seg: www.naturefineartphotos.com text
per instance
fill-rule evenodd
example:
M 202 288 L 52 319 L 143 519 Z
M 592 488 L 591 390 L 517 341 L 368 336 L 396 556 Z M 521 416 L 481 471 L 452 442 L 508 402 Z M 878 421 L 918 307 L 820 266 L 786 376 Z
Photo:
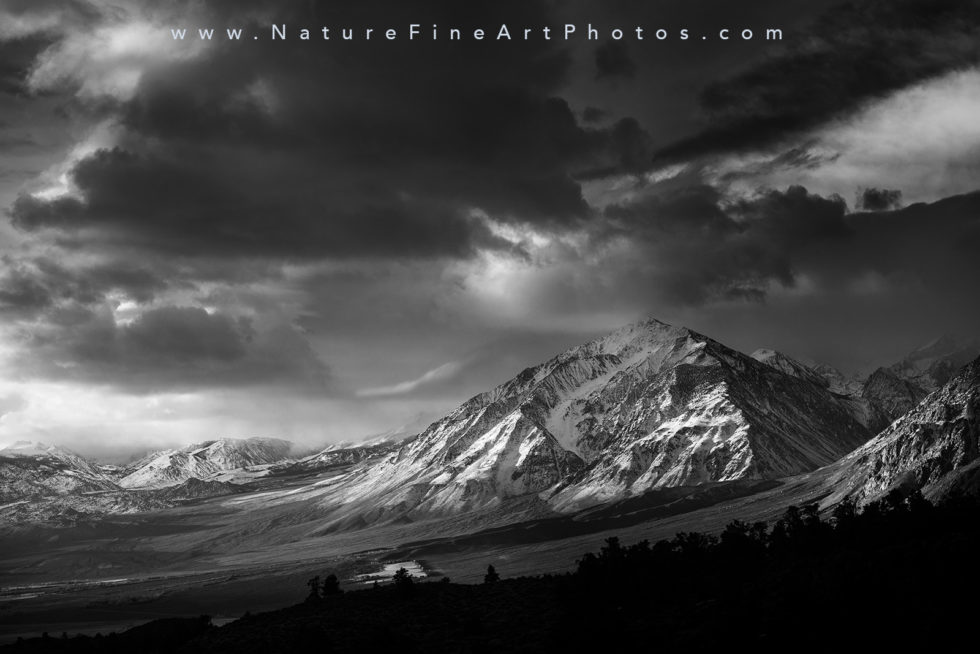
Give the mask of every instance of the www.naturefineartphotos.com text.
M 285 40 L 293 34 L 301 41 L 320 40 L 329 41 L 332 34 L 334 40 L 384 40 L 393 41 L 400 38 L 415 41 L 427 40 L 434 41 L 442 40 L 457 41 L 465 39 L 507 41 L 541 39 L 545 40 L 560 39 L 565 41 L 580 38 L 590 41 L 597 41 L 608 38 L 614 41 L 628 40 L 637 41 L 651 40 L 662 41 L 673 38 L 682 41 L 715 38 L 724 41 L 735 39 L 750 41 L 756 38 L 756 31 L 750 28 L 735 29 L 723 28 L 710 36 L 706 34 L 692 36 L 690 28 L 648 30 L 640 25 L 626 29 L 617 27 L 600 29 L 590 23 L 581 28 L 573 23 L 554 28 L 548 26 L 536 28 L 530 27 L 511 28 L 505 23 L 491 29 L 478 28 L 466 29 L 457 27 L 441 28 L 436 24 L 426 26 L 414 22 L 401 30 L 393 27 L 380 28 L 366 27 L 358 29 L 350 27 L 332 28 L 325 26 L 317 28 L 290 28 L 284 23 L 272 25 L 268 32 L 271 40 Z M 782 41 L 783 30 L 776 28 L 767 28 L 759 31 L 760 37 L 767 41 Z M 243 28 L 226 28 L 224 32 L 228 40 L 240 40 L 249 36 Z M 197 28 L 198 39 L 213 40 L 216 32 L 215 28 Z M 188 28 L 171 28 L 171 35 L 176 40 L 184 40 L 188 33 Z M 253 40 L 259 40 L 259 35 L 252 35 Z M 192 39 L 195 31 L 191 28 L 190 33 Z M 217 30 L 220 39 L 221 30 Z

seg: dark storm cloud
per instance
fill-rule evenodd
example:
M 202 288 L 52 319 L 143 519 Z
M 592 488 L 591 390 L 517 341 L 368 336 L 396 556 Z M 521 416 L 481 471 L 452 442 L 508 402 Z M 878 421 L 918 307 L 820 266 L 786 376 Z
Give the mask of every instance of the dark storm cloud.
M 969 194 L 948 198 L 929 204 L 919 203 L 903 209 L 856 214 L 849 221 L 856 235 L 848 243 L 848 247 L 837 252 L 825 251 L 827 277 L 838 278 L 859 270 L 870 270 L 892 280 L 914 280 L 940 297 L 948 298 L 950 306 L 973 315 L 980 313 L 980 307 L 973 299 L 980 277 L 980 269 L 975 254 L 980 248 L 980 191 Z M 834 261 L 839 262 L 839 271 L 830 263 Z
M 27 262 L 0 279 L 0 305 L 23 320 L 22 374 L 103 384 L 134 392 L 275 383 L 318 389 L 333 382 L 300 324 L 334 364 L 327 337 L 348 337 L 347 370 L 363 370 L 375 356 L 378 387 L 413 378 L 447 361 L 467 360 L 474 342 L 500 328 L 482 324 L 481 301 L 492 305 L 489 320 L 578 322 L 567 317 L 708 306 L 720 300 L 772 301 L 780 289 L 825 294 L 824 311 L 849 316 L 854 285 L 870 294 L 862 306 L 909 285 L 932 289 L 952 306 L 971 301 L 966 286 L 978 280 L 963 245 L 977 243 L 966 213 L 932 226 L 933 205 L 911 213 L 847 214 L 843 201 L 793 188 L 734 203 L 693 176 L 658 185 L 656 193 L 599 211 L 584 202 L 582 184 L 622 173 L 635 175 L 609 193 L 620 198 L 644 193 L 644 173 L 664 140 L 690 131 L 688 97 L 710 76 L 742 66 L 748 50 L 767 59 L 705 93 L 705 106 L 718 131 L 674 150 L 676 156 L 768 143 L 941 69 L 975 45 L 956 39 L 957 29 L 943 13 L 927 28 L 887 16 L 873 49 L 862 42 L 878 30 L 854 23 L 856 8 L 845 8 L 820 29 L 797 33 L 781 53 L 753 44 L 688 48 L 682 43 L 629 45 L 637 77 L 657 83 L 631 84 L 622 51 L 601 65 L 587 42 L 575 58 L 562 41 L 441 43 L 298 41 L 299 27 L 371 25 L 542 25 L 556 22 L 552 3 L 434 3 L 424 10 L 393 2 L 340 7 L 335 3 L 189 3 L 214 14 L 201 20 L 261 30 L 260 41 L 214 42 L 202 56 L 148 66 L 133 96 L 87 104 L 85 115 L 113 119 L 118 141 L 75 162 L 68 176 L 79 197 L 20 196 L 9 211 L 21 238 L 67 259 Z M 737 3 L 622 3 L 613 22 L 682 25 L 658 14 L 664 6 L 690 5 L 706 24 L 735 28 L 750 20 Z M 489 229 L 481 211 L 500 222 L 588 241 L 579 249 L 551 244 L 540 260 Z M 536 274 L 503 279 L 499 295 L 481 296 L 480 259 L 448 265 L 490 248 L 507 269 L 506 253 Z M 500 357 L 494 353 L 425 393 L 477 392 Z M 767 163 L 775 170 L 816 164 L 814 153 L 800 145 Z M 764 2 L 751 8 L 753 28 L 798 10 L 786 3 Z M 321 266 L 334 280 L 283 281 L 283 264 Z M 440 354 L 403 375 L 391 359 L 416 349 Z M 547 348 L 535 342 L 499 371 L 501 381 Z M 574 73 L 611 95 L 566 95 Z M 288 23 L 289 41 L 269 43 L 268 23 Z M 69 77 L 61 93 L 70 112 L 89 100 L 69 99 L 79 88 Z M 507 316 L 510 299 L 528 290 L 538 294 Z M 459 352 L 443 353 L 455 319 Z M 594 79 L 597 64 L 616 76 L 616 84 Z M 902 2 L 895 13 L 915 17 L 918 3 Z M 11 83 L 22 86 L 23 64 L 9 68 Z M 923 63 L 906 60 L 921 46 Z M 898 53 L 893 71 L 881 59 Z M 586 107 L 600 97 L 603 111 Z M 250 291 L 265 283 L 266 297 Z
M 125 260 L 108 260 L 100 263 L 69 267 L 47 257 L 38 257 L 28 260 L 16 260 L 9 256 L 0 261 L 6 269 L 0 277 L 0 311 L 16 312 L 25 316 L 35 315 L 56 304 L 66 301 L 83 305 L 90 305 L 104 301 L 110 292 L 119 291 L 139 302 L 151 301 L 161 290 L 180 283 L 164 278 L 162 269 L 150 270 L 147 266 Z
M 49 41 L 38 37 L 34 37 L 8 41 L 0 41 L 0 95 L 13 95 L 23 93 L 24 89 L 24 81 L 31 65 L 39 53 L 48 45 Z M 4 123 L 0 127 L 6 127 Z
M 755 199 L 726 207 L 718 190 L 708 186 L 688 186 L 633 203 L 611 207 L 605 211 L 610 224 L 601 239 L 621 237 L 633 241 L 643 259 L 652 263 L 644 276 L 652 275 L 655 280 L 649 288 L 661 298 L 673 304 L 694 305 L 718 299 L 764 299 L 771 283 L 793 286 L 796 280 L 796 261 L 800 253 L 821 242 L 840 242 L 850 237 L 850 229 L 845 222 L 846 204 L 839 198 L 824 198 L 809 193 L 801 187 L 791 187 L 785 192 L 771 191 Z
M 295 169 L 263 170 L 259 179 L 242 180 L 222 170 L 222 159 L 203 153 L 193 162 L 177 162 L 115 149 L 100 151 L 79 163 L 72 176 L 86 198 L 64 197 L 49 201 L 21 195 L 11 210 L 13 224 L 26 232 L 47 228 L 65 232 L 63 243 L 102 241 L 103 245 L 138 247 L 152 252 L 199 256 L 288 256 L 390 254 L 414 255 L 465 254 L 476 239 L 491 243 L 492 239 L 476 222 L 454 214 L 450 207 L 415 202 L 415 215 L 382 190 L 359 206 L 344 206 L 340 196 L 336 205 L 294 179 Z
M 131 259 L 109 259 L 87 264 L 64 264 L 45 257 L 19 261 L 5 258 L 6 271 L 0 279 L 0 314 L 5 316 L 21 347 L 14 359 L 19 376 L 45 378 L 109 385 L 128 393 L 194 389 L 205 386 L 283 385 L 301 391 L 338 393 L 328 369 L 300 330 L 259 300 L 250 303 L 254 310 L 265 310 L 261 325 L 231 309 L 204 309 L 198 306 L 149 305 L 164 292 L 178 290 L 210 306 L 235 307 L 235 302 L 217 292 L 201 293 L 197 283 L 213 276 L 245 283 L 275 280 L 280 272 L 249 266 L 242 273 L 227 265 L 196 269 L 194 279 L 184 279 L 179 270 L 158 259 L 151 265 L 138 265 Z M 123 308 L 120 298 L 130 303 Z
M 607 112 L 599 108 L 590 106 L 582 110 L 582 120 L 586 123 L 598 123 L 607 116 Z
M 980 303 L 976 302 L 976 290 L 980 282 L 980 270 L 975 253 L 980 250 L 980 192 L 894 210 L 848 215 L 849 238 L 823 243 L 797 254 L 793 267 L 807 279 L 808 293 L 771 303 L 755 316 L 731 316 L 720 324 L 749 341 L 747 346 L 790 343 L 797 351 L 851 369 L 864 365 L 876 366 L 894 360 L 944 333 L 980 334 Z M 734 323 L 746 321 L 741 329 Z
M 40 283 L 30 274 L 19 268 L 13 268 L 7 270 L 0 280 L 0 312 L 29 313 L 45 308 L 51 304 L 51 297 L 48 289 Z
M 218 314 L 212 315 L 200 308 L 184 307 L 166 307 L 145 312 L 130 325 L 120 330 L 123 343 L 121 348 L 138 352 L 140 356 L 150 359 L 185 361 L 233 361 L 245 355 L 247 344 L 255 334 L 247 320 L 234 321 L 230 317 Z
M 628 46 L 624 42 L 609 40 L 596 48 L 595 55 L 596 76 L 600 79 L 621 77 L 632 78 L 636 75 L 637 67 L 630 54 Z
M 329 371 L 302 336 L 289 327 L 281 326 L 260 334 L 249 320 L 195 307 L 166 306 L 146 310 L 129 323 L 120 323 L 104 307 L 90 310 L 77 306 L 66 306 L 53 313 L 43 329 L 33 330 L 26 335 L 28 350 L 22 354 L 21 372 L 26 375 L 120 386 L 120 390 L 135 393 L 219 385 L 244 386 L 275 383 L 292 387 L 325 390 L 329 388 Z
M 734 203 L 726 202 L 711 187 L 688 185 L 635 202 L 607 208 L 608 226 L 594 234 L 596 246 L 623 238 L 632 245 L 630 255 L 608 261 L 605 273 L 614 277 L 619 300 L 664 307 L 703 307 L 719 300 L 742 299 L 768 300 L 779 288 L 801 293 L 800 298 L 809 298 L 824 311 L 854 312 L 850 305 L 864 303 L 862 311 L 878 305 L 899 306 L 903 297 L 928 297 L 930 306 L 943 307 L 936 329 L 955 328 L 980 330 L 980 306 L 973 300 L 980 276 L 975 254 L 980 246 L 980 192 L 897 210 L 850 213 L 841 197 L 822 197 L 797 186 Z M 819 333 L 811 333 L 814 342 L 820 342 Z
M 607 128 L 606 133 L 605 165 L 598 168 L 583 170 L 576 175 L 575 179 L 581 182 L 608 178 L 622 174 L 638 175 L 649 169 L 649 163 L 654 151 L 653 141 L 651 137 L 635 118 L 630 117 L 618 120 Z
M 899 208 L 901 205 L 902 194 L 900 190 L 895 190 L 871 188 L 866 188 L 861 193 L 858 202 L 858 209 L 869 211 L 881 211 Z
M 376 11 L 349 8 L 321 11 L 304 2 L 277 5 L 275 20 L 297 26 L 290 41 L 216 45 L 206 57 L 148 72 L 134 97 L 120 108 L 126 136 L 116 149 L 99 151 L 79 162 L 70 174 L 82 197 L 47 200 L 22 195 L 10 210 L 14 226 L 26 231 L 63 231 L 62 242 L 102 243 L 185 255 L 307 257 L 468 257 L 478 248 L 511 247 L 492 236 L 474 208 L 498 220 L 531 223 L 549 231 L 574 228 L 591 217 L 575 175 L 592 168 L 637 170 L 648 157 L 648 138 L 635 119 L 605 129 L 582 127 L 567 102 L 555 96 L 566 77 L 570 58 L 560 41 L 461 44 L 300 42 L 299 26 L 376 24 L 378 14 L 393 24 L 431 20 L 455 25 L 488 24 L 498 19 L 521 25 L 548 24 L 545 3 L 475 6 L 441 3 L 420 14 L 396 2 Z
M 85 0 L 5 0 L 3 7 L 4 12 L 12 16 L 31 19 L 39 25 L 42 31 L 51 32 L 68 27 L 76 27 L 96 21 L 101 17 L 102 13 L 94 4 Z M 58 20 L 48 23 L 43 19 L 50 18 Z
M 866 102 L 931 77 L 980 62 L 980 44 L 975 37 L 980 24 L 980 3 L 975 0 L 901 0 L 894 2 L 863 0 L 839 5 L 786 43 L 784 51 L 732 78 L 707 86 L 700 99 L 709 125 L 701 132 L 659 150 L 657 161 L 681 160 L 705 154 L 765 147 L 861 107 Z

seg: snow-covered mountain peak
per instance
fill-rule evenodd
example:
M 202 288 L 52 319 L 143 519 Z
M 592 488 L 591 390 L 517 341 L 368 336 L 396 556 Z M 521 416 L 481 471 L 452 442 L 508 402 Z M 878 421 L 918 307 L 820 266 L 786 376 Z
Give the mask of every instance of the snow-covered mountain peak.
M 562 510 L 661 487 L 794 474 L 830 463 L 866 440 L 867 433 L 835 395 L 822 386 L 799 379 L 754 360 L 696 332 L 650 319 L 634 324 L 565 351 L 543 363 L 526 369 L 509 381 L 466 402 L 382 460 L 354 471 L 336 502 L 352 507 L 367 506 L 374 517 L 390 512 L 452 512 L 494 506 L 511 497 L 534 495 Z
M 251 467 L 279 463 L 288 459 L 296 447 L 290 441 L 268 438 L 256 438 L 242 439 L 224 438 L 192 444 L 182 448 L 153 453 L 128 467 L 125 475 L 120 481 L 120 485 L 127 488 L 155 488 L 179 484 L 192 478 L 207 480 L 220 479 L 221 474 Z
M 578 387 L 583 383 L 603 376 L 606 372 L 642 366 L 647 373 L 655 373 L 672 366 L 687 358 L 694 359 L 716 342 L 686 328 L 669 325 L 650 317 L 578 346 L 568 349 L 542 364 L 525 369 L 511 380 L 486 393 L 476 396 L 470 403 L 480 405 L 507 397 L 527 399 L 530 392 L 539 391 L 560 395 Z M 723 356 L 724 346 L 719 346 L 714 352 Z

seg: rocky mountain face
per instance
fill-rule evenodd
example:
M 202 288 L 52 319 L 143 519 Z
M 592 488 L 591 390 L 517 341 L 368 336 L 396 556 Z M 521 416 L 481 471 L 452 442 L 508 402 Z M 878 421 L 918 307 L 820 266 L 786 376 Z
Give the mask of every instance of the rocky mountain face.
M 878 433 L 889 425 L 896 419 L 911 410 L 929 392 L 924 388 L 901 376 L 890 368 L 878 368 L 864 382 L 860 396 L 867 416 L 866 423 L 871 431 Z
M 965 367 L 945 384 L 930 394 L 910 411 L 895 421 L 879 435 L 838 463 L 828 485 L 837 497 L 852 496 L 861 501 L 874 499 L 897 487 L 921 488 L 927 496 L 938 496 L 961 490 L 976 490 L 980 476 L 980 423 L 977 416 L 980 411 L 980 358 Z
M 961 339 L 945 335 L 918 349 L 889 368 L 893 372 L 900 377 L 930 392 L 945 384 L 965 366 L 980 355 L 980 342 L 976 339 Z
M 359 507 L 365 520 L 387 516 L 450 513 L 496 505 L 509 498 L 535 494 L 558 510 L 569 510 L 662 487 L 741 479 L 775 478 L 800 473 L 831 463 L 867 440 L 869 433 L 827 387 L 786 374 L 692 331 L 648 320 L 572 349 L 467 402 L 379 462 L 354 470 L 331 501 Z
M 780 371 L 818 386 L 833 390 L 831 387 L 833 378 L 832 373 L 833 369 L 827 368 L 822 372 L 814 367 L 801 362 L 775 350 L 769 349 L 757 349 L 750 356 L 754 359 Z
M 966 364 L 980 354 L 980 344 L 975 340 L 962 340 L 944 336 L 913 352 L 900 361 L 888 367 L 880 368 L 873 372 L 864 383 L 862 397 L 868 406 L 869 428 L 876 432 L 883 429 L 916 406 L 926 395 L 944 384 Z
M 118 484 L 124 488 L 159 488 L 181 484 L 192 478 L 202 480 L 230 481 L 223 473 L 245 470 L 251 467 L 275 464 L 287 460 L 294 446 L 290 441 L 265 438 L 222 439 L 195 444 L 179 449 L 153 453 L 127 467 Z
M 81 457 L 63 448 L 24 441 L 19 441 L 0 450 L 0 504 L 53 495 L 78 494 L 119 489 L 113 480 L 104 472 Z
M 382 456 L 391 452 L 397 448 L 401 440 L 378 439 L 359 444 L 342 443 L 328 447 L 317 453 L 277 467 L 276 473 L 311 472 L 358 464 L 370 459 Z
M 850 409 L 853 416 L 875 434 L 889 426 L 892 422 L 912 409 L 929 393 L 946 382 L 967 363 L 980 354 L 980 342 L 973 340 L 963 340 L 944 336 L 911 353 L 900 361 L 890 366 L 877 368 L 865 379 L 850 379 L 831 366 L 803 363 L 774 350 L 760 349 L 753 353 L 753 358 L 793 376 L 824 386 L 839 397 Z

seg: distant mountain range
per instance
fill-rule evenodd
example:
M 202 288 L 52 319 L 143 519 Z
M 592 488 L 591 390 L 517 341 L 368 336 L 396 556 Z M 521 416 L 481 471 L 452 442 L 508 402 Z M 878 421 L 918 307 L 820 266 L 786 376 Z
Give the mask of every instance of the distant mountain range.
M 0 514 L 23 521 L 55 519 L 59 512 L 126 513 L 163 507 L 192 499 L 246 490 L 256 482 L 272 488 L 283 479 L 330 474 L 329 482 L 319 502 L 326 523 L 349 526 L 461 514 L 476 510 L 501 510 L 514 499 L 529 498 L 548 511 L 563 513 L 639 496 L 656 489 L 743 480 L 776 480 L 831 466 L 834 497 L 872 498 L 898 484 L 913 484 L 938 493 L 971 487 L 977 451 L 977 393 L 980 344 L 943 338 L 862 379 L 851 379 L 827 366 L 801 362 L 773 350 L 758 350 L 749 357 L 698 333 L 650 319 L 573 348 L 464 403 L 438 421 L 360 443 L 338 444 L 308 455 L 287 441 L 272 439 L 220 439 L 151 454 L 123 468 L 100 467 L 62 448 L 20 442 L 0 451 Z
M 62 447 L 22 441 L 0 450 L 0 517 L 12 523 L 44 522 L 49 524 L 67 526 L 88 515 L 132 514 L 171 507 L 186 501 L 237 493 L 247 489 L 250 483 L 267 478 L 287 477 L 299 473 L 311 473 L 350 465 L 391 450 L 398 441 L 385 439 L 339 448 L 332 446 L 321 452 L 305 456 L 303 450 L 289 441 L 264 438 L 220 439 L 153 453 L 123 467 L 97 465 Z
M 875 435 L 910 410 L 928 394 L 947 382 L 957 371 L 980 354 L 980 340 L 964 340 L 944 336 L 916 350 L 900 361 L 888 367 L 880 367 L 863 379 L 849 379 L 832 367 L 802 363 L 776 351 L 762 349 L 752 353 L 754 358 L 791 375 L 825 387 L 844 398 L 851 408 L 852 414 Z
M 0 503 L 7 503 L 15 501 L 52 495 L 77 494 L 117 489 L 115 482 L 94 464 L 63 448 L 25 441 L 19 441 L 0 450 Z
M 152 453 L 123 469 L 119 485 L 124 488 L 157 488 L 179 484 L 191 479 L 233 481 L 239 472 L 247 479 L 252 468 L 284 462 L 297 447 L 289 441 L 266 438 L 222 439 L 189 445 L 183 448 Z

